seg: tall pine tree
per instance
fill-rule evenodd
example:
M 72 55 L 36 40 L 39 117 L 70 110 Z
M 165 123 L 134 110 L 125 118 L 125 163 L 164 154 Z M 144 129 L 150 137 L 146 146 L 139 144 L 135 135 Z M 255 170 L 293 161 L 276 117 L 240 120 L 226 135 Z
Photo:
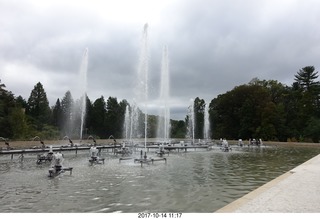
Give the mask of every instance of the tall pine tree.
M 33 120 L 33 122 L 36 126 L 38 130 L 42 130 L 43 126 L 50 123 L 51 114 L 51 110 L 50 109 L 49 104 L 46 93 L 41 83 L 39 81 L 34 87 L 34 88 L 31 92 L 30 96 L 28 100 L 27 115 L 31 116 Z

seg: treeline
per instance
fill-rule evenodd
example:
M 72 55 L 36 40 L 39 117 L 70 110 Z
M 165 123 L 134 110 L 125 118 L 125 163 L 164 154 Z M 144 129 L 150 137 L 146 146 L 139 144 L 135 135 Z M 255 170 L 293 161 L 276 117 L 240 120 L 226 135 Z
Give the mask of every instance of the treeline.
M 92 102 L 87 95 L 77 100 L 74 100 L 70 91 L 67 91 L 62 99 L 57 99 L 56 104 L 50 108 L 45 90 L 42 84 L 38 82 L 32 91 L 27 101 L 20 96 L 15 97 L 13 93 L 6 90 L 5 84 L 0 84 L 0 137 L 7 139 L 22 140 L 29 140 L 37 136 L 43 139 L 61 139 L 67 136 L 72 139 L 80 139 L 80 132 L 84 140 L 90 135 L 96 138 L 108 138 L 112 136 L 115 138 L 124 138 L 124 122 L 126 109 L 129 104 L 126 100 L 119 101 L 114 97 L 109 97 L 106 101 L 103 96 Z M 184 138 L 185 132 L 185 125 L 184 121 L 175 121 L 171 120 L 171 136 L 174 138 Z M 148 115 L 148 137 L 156 137 L 157 116 L 152 115 Z M 140 123 L 144 125 L 144 115 L 141 111 L 140 119 Z M 140 125 L 141 133 L 144 133 L 144 127 Z M 82 112 L 85 112 L 84 120 L 82 120 Z M 83 98 L 86 98 L 85 105 L 83 105 Z M 83 121 L 83 126 L 80 125 Z
M 210 126 L 210 138 L 215 139 L 223 138 L 232 139 L 240 139 L 260 138 L 264 140 L 318 142 L 320 138 L 320 83 L 317 79 L 318 74 L 313 66 L 306 66 L 298 71 L 294 76 L 294 82 L 290 87 L 275 80 L 260 80 L 256 78 L 246 84 L 238 86 L 231 90 L 212 99 L 208 107 Z M 79 100 L 74 100 L 70 91 L 66 92 L 63 98 L 57 100 L 54 106 L 50 107 L 47 98 L 46 93 L 40 81 L 34 87 L 27 101 L 20 96 L 16 97 L 11 92 L 6 90 L 5 85 L 0 83 L 0 137 L 18 140 L 25 140 L 37 136 L 43 139 L 60 139 L 66 136 L 78 139 L 81 133 L 85 139 L 90 135 L 100 138 L 108 138 L 112 135 L 116 138 L 123 138 L 125 111 L 129 103 L 125 100 L 118 102 L 117 98 L 109 97 L 106 101 L 103 96 L 92 102 L 86 95 Z M 194 101 L 194 139 L 201 139 L 205 136 L 204 132 L 206 104 L 204 100 L 197 97 Z M 190 130 L 188 126 L 191 117 L 187 114 L 184 121 L 171 120 L 171 138 L 185 138 Z M 148 123 L 147 138 L 156 138 L 157 116 L 148 115 Z M 86 115 L 82 132 L 80 131 L 81 123 L 81 113 L 84 106 L 86 110 Z M 141 112 L 140 123 L 144 124 L 144 116 Z M 82 98 L 86 98 L 86 106 L 82 104 Z M 140 128 L 144 130 L 143 124 Z
M 222 138 L 231 139 L 248 139 L 253 138 L 266 140 L 283 141 L 292 141 L 319 142 L 320 134 L 320 84 L 318 80 L 318 74 L 313 66 L 306 66 L 298 71 L 294 76 L 294 82 L 291 86 L 287 86 L 274 80 L 259 80 L 256 78 L 247 84 L 241 85 L 236 87 L 230 91 L 219 95 L 210 102 L 209 107 L 211 138 L 216 139 Z M 196 97 L 194 104 L 196 115 L 196 126 L 195 135 L 197 139 L 203 136 L 204 112 L 205 101 Z

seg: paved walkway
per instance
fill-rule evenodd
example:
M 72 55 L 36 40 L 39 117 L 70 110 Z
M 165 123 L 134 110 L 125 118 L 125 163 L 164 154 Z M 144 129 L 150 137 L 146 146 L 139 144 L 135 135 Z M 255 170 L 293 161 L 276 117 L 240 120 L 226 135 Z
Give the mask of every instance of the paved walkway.
M 241 198 L 218 210 L 216 213 L 320 213 L 320 154 L 315 157 L 264 185 L 246 195 Z

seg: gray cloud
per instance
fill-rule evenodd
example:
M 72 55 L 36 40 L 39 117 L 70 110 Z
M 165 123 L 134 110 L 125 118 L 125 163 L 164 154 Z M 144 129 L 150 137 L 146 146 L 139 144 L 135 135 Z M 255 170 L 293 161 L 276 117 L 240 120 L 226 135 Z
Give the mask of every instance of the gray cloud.
M 149 21 L 135 20 L 135 16 L 156 15 L 157 20 L 151 20 L 149 26 L 150 61 L 149 66 L 149 100 L 156 100 L 159 94 L 162 46 L 167 45 L 169 49 L 170 69 L 170 91 L 175 107 L 172 111 L 176 118 L 184 119 L 191 98 L 199 97 L 208 101 L 240 84 L 248 83 L 254 77 L 267 80 L 274 79 L 289 85 L 293 82 L 294 75 L 300 69 L 308 65 L 313 65 L 319 69 L 318 58 L 320 54 L 320 30 L 317 26 L 320 16 L 320 2 L 311 0 L 269 1 L 242 0 L 238 1 L 231 0 L 169 1 L 161 9 L 149 7 L 145 1 L 146 7 L 129 8 L 135 6 L 127 2 L 126 7 L 116 7 L 107 2 L 102 7 L 101 2 L 88 3 L 52 2 L 48 5 L 39 5 L 34 1 L 10 1 L 0 0 L 0 78 L 13 93 L 28 98 L 33 87 L 39 80 L 43 83 L 51 105 L 69 89 L 74 86 L 81 62 L 82 54 L 85 48 L 89 48 L 88 82 L 88 96 L 93 101 L 102 95 L 106 98 L 111 96 L 132 101 L 137 75 L 139 47 L 144 22 Z M 17 77 L 23 73 L 29 77 Z

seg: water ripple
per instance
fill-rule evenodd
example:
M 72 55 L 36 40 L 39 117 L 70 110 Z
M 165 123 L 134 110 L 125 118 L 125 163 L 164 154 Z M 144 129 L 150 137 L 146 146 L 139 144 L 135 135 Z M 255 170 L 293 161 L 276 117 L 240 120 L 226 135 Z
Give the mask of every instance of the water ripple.
M 80 153 L 76 156 L 71 153 L 66 155 L 66 165 L 74 168 L 73 175 L 63 174 L 53 179 L 48 179 L 48 165 L 35 165 L 35 160 L 26 162 L 0 162 L 0 199 L 5 201 L 0 206 L 0 212 L 142 212 L 146 211 L 153 212 L 212 212 L 249 192 L 316 155 L 319 153 L 319 149 L 267 148 L 242 148 L 235 152 L 227 153 L 219 151 L 202 151 L 182 153 L 170 153 L 167 164 L 159 163 L 142 166 L 129 162 L 119 163 L 118 158 L 109 156 L 104 165 L 88 165 L 87 155 Z

